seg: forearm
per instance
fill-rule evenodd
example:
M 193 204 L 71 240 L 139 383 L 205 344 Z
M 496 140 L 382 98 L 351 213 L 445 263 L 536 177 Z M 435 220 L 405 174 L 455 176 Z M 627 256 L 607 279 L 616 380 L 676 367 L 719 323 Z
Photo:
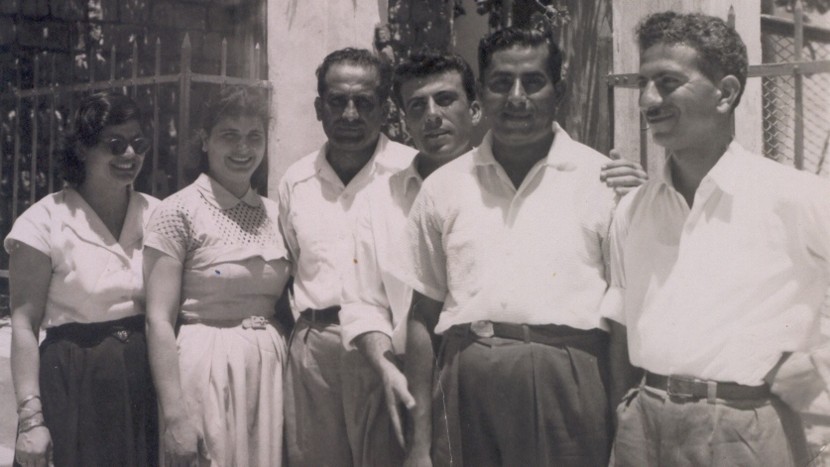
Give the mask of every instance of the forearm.
M 31 395 L 40 396 L 39 375 L 40 359 L 39 355 L 37 331 L 32 326 L 26 318 L 13 314 L 12 319 L 12 336 L 10 360 L 14 388 L 18 405 L 25 398 Z
M 147 328 L 148 354 L 151 371 L 163 416 L 167 421 L 184 416 L 185 409 L 181 390 L 177 347 L 173 326 L 169 321 L 148 317 Z
M 364 356 L 375 371 L 382 374 L 389 365 L 394 365 L 393 350 L 391 338 L 382 332 L 374 331 L 361 334 L 355 338 L 353 342 L 360 353 Z
M 405 374 L 409 384 L 409 389 L 415 400 L 415 407 L 411 410 L 412 426 L 409 432 L 411 438 L 408 443 L 411 450 L 415 451 L 419 450 L 428 454 L 431 446 L 432 430 L 432 403 L 431 399 L 432 385 L 432 377 L 434 369 L 434 354 L 430 334 L 423 321 L 415 319 L 408 322 L 409 326 L 407 334 Z
M 612 322 L 611 329 L 609 351 L 610 385 L 609 397 L 613 408 L 620 402 L 627 391 L 636 385 L 642 374 L 641 370 L 631 365 L 629 358 L 627 342 L 627 335 L 625 327 L 616 323 Z

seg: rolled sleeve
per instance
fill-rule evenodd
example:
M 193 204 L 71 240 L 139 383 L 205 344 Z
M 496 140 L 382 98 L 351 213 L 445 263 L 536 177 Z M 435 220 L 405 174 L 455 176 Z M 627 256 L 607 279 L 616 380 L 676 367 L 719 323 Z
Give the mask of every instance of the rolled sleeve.
M 368 204 L 360 207 L 354 226 L 354 241 L 355 247 L 352 272 L 344 278 L 340 315 L 342 343 L 348 349 L 354 349 L 353 339 L 367 332 L 377 331 L 392 337 L 393 327 L 390 305 L 384 286 L 377 256 L 376 243 L 372 228 L 371 211 Z
M 401 269 L 398 274 L 400 279 L 416 291 L 434 300 L 444 302 L 447 294 L 447 259 L 443 244 L 442 221 L 428 189 L 429 185 L 425 184 L 415 201 L 409 214 L 406 239 L 408 246 L 401 262 Z
M 606 269 L 608 277 L 609 286 L 601 302 L 600 311 L 602 317 L 626 326 L 625 293 L 624 243 L 628 232 L 628 219 L 632 196 L 630 195 L 622 200 L 615 213 L 611 223 L 605 249 Z

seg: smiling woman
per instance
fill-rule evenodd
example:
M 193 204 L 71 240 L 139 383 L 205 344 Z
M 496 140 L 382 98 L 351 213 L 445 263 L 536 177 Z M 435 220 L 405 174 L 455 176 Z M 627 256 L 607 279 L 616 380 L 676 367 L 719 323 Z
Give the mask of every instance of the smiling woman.
M 158 439 L 156 403 L 146 352 L 144 332 L 144 290 L 141 273 L 143 229 L 158 199 L 132 191 L 132 184 L 140 170 L 149 145 L 141 130 L 141 116 L 135 102 L 121 94 L 107 93 L 90 96 L 80 104 L 62 161 L 63 175 L 69 186 L 39 201 L 19 217 L 4 243 L 11 256 L 10 275 L 13 340 L 11 362 L 19 416 L 16 459 L 20 465 L 53 465 L 72 466 L 101 465 L 147 466 L 156 464 Z M 38 349 L 39 328 L 46 328 L 46 337 Z
M 166 199 L 154 213 L 147 231 L 145 261 L 149 353 L 163 418 L 162 444 L 166 461 L 175 465 L 203 465 L 272 466 L 281 464 L 283 431 L 282 377 L 286 355 L 285 332 L 274 319 L 275 305 L 288 278 L 290 265 L 279 228 L 277 203 L 258 195 L 251 187 L 251 176 L 264 158 L 268 115 L 264 99 L 249 88 L 227 87 L 207 105 L 201 136 L 206 171 L 194 183 Z

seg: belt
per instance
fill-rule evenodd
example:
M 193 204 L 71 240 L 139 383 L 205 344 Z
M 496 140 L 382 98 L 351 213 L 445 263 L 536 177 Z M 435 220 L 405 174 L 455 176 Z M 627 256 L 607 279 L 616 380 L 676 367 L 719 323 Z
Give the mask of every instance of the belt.
M 602 338 L 607 334 L 599 329 L 584 330 L 562 325 L 549 324 L 537 325 L 520 324 L 486 321 L 476 321 L 471 323 L 454 326 L 450 329 L 454 332 L 471 333 L 481 338 L 494 337 L 551 345 L 563 345 L 585 340 Z
M 340 324 L 339 316 L 340 306 L 333 306 L 322 309 L 307 309 L 299 313 L 302 318 L 312 323 L 335 324 Z
M 142 314 L 111 321 L 90 323 L 69 323 L 46 329 L 46 340 L 50 342 L 56 340 L 69 340 L 77 343 L 81 345 L 97 345 L 107 337 L 114 337 L 125 343 L 132 333 L 138 332 L 143 333 L 145 325 L 145 316 Z
M 235 319 L 209 319 L 190 316 L 180 318 L 180 323 L 184 325 L 195 324 L 202 324 L 217 327 L 233 327 L 240 326 L 244 329 L 266 329 L 266 326 L 269 322 L 269 318 L 262 316 L 253 316 Z
M 763 399 L 771 396 L 769 385 L 750 386 L 727 382 L 718 382 L 698 379 L 692 377 L 673 375 L 667 376 L 646 372 L 645 377 L 645 385 L 657 389 L 665 390 L 669 396 L 684 398 L 707 398 L 711 400 L 717 398 L 730 400 Z

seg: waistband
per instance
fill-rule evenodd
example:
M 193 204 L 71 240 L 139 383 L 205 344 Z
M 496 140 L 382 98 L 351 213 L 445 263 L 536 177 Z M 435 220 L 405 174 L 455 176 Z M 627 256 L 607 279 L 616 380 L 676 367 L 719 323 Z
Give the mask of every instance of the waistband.
M 666 391 L 670 397 L 692 399 L 706 398 L 711 401 L 718 398 L 728 400 L 764 399 L 771 395 L 769 385 L 750 386 L 729 382 L 720 382 L 685 376 L 673 375 L 666 376 L 645 371 L 644 383 L 646 386 Z
M 252 316 L 243 318 L 223 319 L 212 319 L 193 316 L 181 316 L 179 320 L 180 324 L 184 325 L 197 324 L 203 324 L 208 326 L 221 327 L 233 327 L 240 326 L 244 329 L 266 329 L 266 326 L 271 318 L 262 316 Z
M 607 333 L 598 329 L 585 330 L 563 325 L 549 324 L 535 325 L 485 321 L 476 321 L 471 323 L 467 323 L 453 326 L 447 331 L 447 335 L 460 335 L 477 337 L 481 338 L 496 337 L 526 342 L 557 346 L 596 341 L 607 338 Z
M 333 324 L 340 324 L 339 315 L 340 307 L 339 305 L 320 309 L 307 309 L 299 313 L 301 318 L 312 323 Z
M 105 338 L 111 336 L 118 338 L 119 340 L 126 341 L 132 333 L 138 332 L 143 333 L 145 326 L 145 316 L 142 314 L 111 321 L 88 323 L 69 323 L 46 329 L 46 333 L 45 342 L 57 340 L 70 340 L 79 344 L 86 345 L 95 345 L 101 342 Z

